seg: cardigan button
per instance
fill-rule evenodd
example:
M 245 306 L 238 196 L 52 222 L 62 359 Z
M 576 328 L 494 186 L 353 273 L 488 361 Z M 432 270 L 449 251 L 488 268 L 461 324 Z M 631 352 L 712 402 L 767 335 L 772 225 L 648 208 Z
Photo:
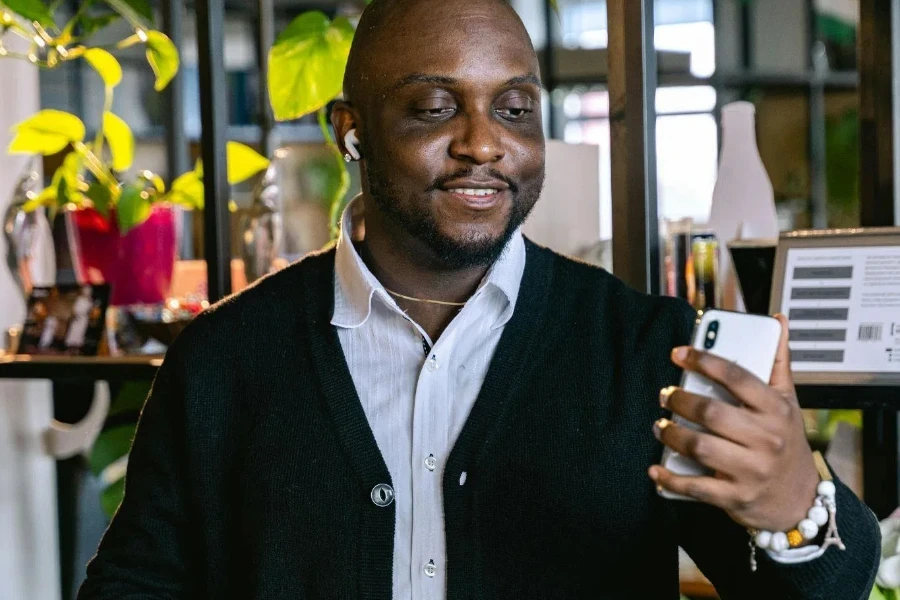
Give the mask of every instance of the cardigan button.
M 377 484 L 372 490 L 370 495 L 373 503 L 377 506 L 382 508 L 390 506 L 394 499 L 394 491 L 390 485 L 386 484 Z

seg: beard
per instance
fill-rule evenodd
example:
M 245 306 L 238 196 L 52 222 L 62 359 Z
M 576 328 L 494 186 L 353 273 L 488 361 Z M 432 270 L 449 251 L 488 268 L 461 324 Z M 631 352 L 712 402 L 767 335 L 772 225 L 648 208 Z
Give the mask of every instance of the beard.
M 442 232 L 433 212 L 422 201 L 410 196 L 404 201 L 399 201 L 404 195 L 385 173 L 370 160 L 366 161 L 366 179 L 370 196 L 379 210 L 396 225 L 426 245 L 437 259 L 441 268 L 452 270 L 490 266 L 500 257 L 511 238 L 530 214 L 542 190 L 544 178 L 543 171 L 536 180 L 521 186 L 495 171 L 487 171 L 491 176 L 508 184 L 512 199 L 508 220 L 500 236 L 490 236 L 474 232 L 462 237 L 451 237 Z M 441 178 L 430 187 L 429 191 L 439 189 L 442 181 L 472 176 L 474 169 L 466 169 Z

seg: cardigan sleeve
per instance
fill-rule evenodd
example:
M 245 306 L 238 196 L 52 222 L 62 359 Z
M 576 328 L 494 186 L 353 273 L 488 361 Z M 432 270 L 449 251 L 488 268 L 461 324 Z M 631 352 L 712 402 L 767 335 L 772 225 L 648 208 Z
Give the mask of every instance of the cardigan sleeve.
M 170 599 L 195 597 L 187 581 L 188 573 L 192 573 L 189 534 L 191 527 L 186 508 L 187 500 L 186 449 L 183 392 L 178 384 L 170 351 L 154 382 L 150 395 L 142 411 L 129 459 L 124 499 L 103 538 L 96 555 L 88 565 L 87 577 L 78 594 L 78 600 L 150 599 Z
M 880 531 L 874 514 L 841 481 L 835 480 L 838 531 L 846 547 L 843 551 L 833 546 L 828 548 L 822 556 L 813 560 L 796 564 L 782 564 L 774 561 L 763 551 L 757 550 L 758 571 L 751 571 L 749 563 L 749 534 L 718 508 L 694 502 L 673 501 L 679 543 L 687 552 L 716 588 L 722 600 L 755 600 L 759 598 L 782 598 L 786 600 L 867 600 L 872 589 L 879 562 L 880 548 Z

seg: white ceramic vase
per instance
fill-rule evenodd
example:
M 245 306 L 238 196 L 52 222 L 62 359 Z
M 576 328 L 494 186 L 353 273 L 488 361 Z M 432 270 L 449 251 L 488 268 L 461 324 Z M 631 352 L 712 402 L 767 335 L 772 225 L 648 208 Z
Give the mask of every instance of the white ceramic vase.
M 779 232 L 778 220 L 774 200 L 774 189 L 759 154 L 756 135 L 755 106 L 748 102 L 736 102 L 723 107 L 721 116 L 723 140 L 717 181 L 714 190 L 709 225 L 718 237 L 720 250 L 719 280 L 722 286 L 722 304 L 725 309 L 744 311 L 744 305 L 739 293 L 736 279 L 727 245 L 737 239 L 764 238 L 776 238 Z

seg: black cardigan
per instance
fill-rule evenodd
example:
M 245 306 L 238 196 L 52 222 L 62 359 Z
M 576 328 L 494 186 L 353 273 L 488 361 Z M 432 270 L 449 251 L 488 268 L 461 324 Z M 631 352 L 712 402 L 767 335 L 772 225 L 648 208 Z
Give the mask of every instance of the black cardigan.
M 694 315 L 683 302 L 638 294 L 604 271 L 563 258 L 529 243 L 526 268 L 515 313 L 506 327 L 473 410 L 447 462 L 443 480 L 449 599 L 677 599 L 678 591 L 677 546 L 684 546 L 725 599 L 820 598 L 854 600 L 867 599 L 878 561 L 880 535 L 873 515 L 845 486 L 838 484 L 839 527 L 848 551 L 829 549 L 823 557 L 799 566 L 780 566 L 763 557 L 756 574 L 748 566 L 748 534 L 720 511 L 706 505 L 662 501 L 645 472 L 662 454 L 650 426 L 663 414 L 657 402 L 659 390 L 680 378 L 668 359 L 671 347 L 688 342 Z M 374 486 L 391 480 L 358 399 L 331 318 L 333 303 L 334 251 L 305 259 L 200 315 L 170 349 L 142 415 L 130 460 L 125 499 L 90 566 L 78 599 L 391 599 L 394 505 L 379 508 L 369 496 Z

